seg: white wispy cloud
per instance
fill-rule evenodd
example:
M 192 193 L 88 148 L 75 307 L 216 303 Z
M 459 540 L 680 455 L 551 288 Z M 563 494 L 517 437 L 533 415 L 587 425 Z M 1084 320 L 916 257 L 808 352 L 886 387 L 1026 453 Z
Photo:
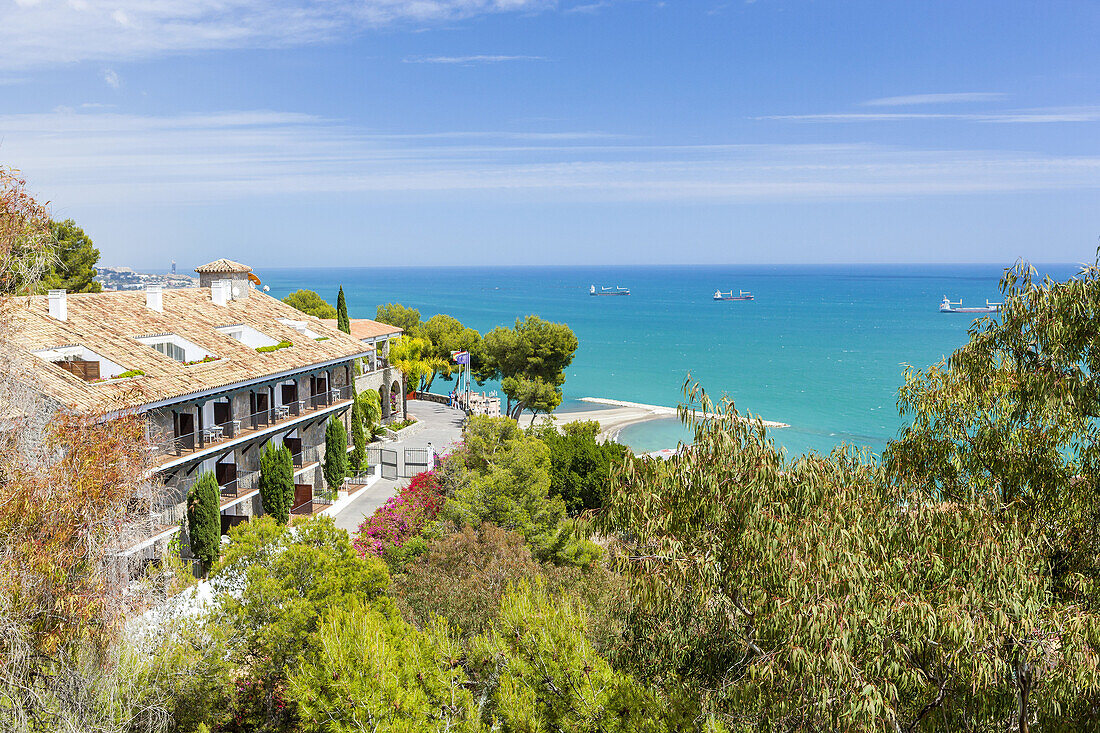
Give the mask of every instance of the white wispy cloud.
M 310 115 L 265 111 L 237 111 L 214 114 L 164 117 L 62 111 L 50 113 L 0 115 L 0 160 L 20 168 L 38 191 L 63 207 L 203 203 L 293 195 L 361 194 L 399 196 L 487 197 L 493 199 L 731 202 L 859 199 L 1100 188 L 1100 157 L 977 150 L 913 150 L 866 144 L 798 145 L 647 145 L 638 140 L 599 133 L 443 132 L 418 135 L 382 135 Z
M 539 11 L 557 6 L 555 0 L 156 0 L 114 0 L 109 4 L 87 0 L 24 0 L 5 4 L 0 14 L 0 69 L 21 69 L 86 61 L 113 61 L 155 57 L 168 54 L 218 49 L 290 47 L 348 37 L 364 29 L 402 23 L 425 24 L 458 20 L 484 14 Z
M 114 89 L 119 89 L 121 85 L 121 80 L 118 74 L 115 70 L 109 68 L 104 71 L 103 76 L 105 82 Z
M 483 64 L 531 60 L 538 61 L 547 60 L 546 57 L 527 55 L 497 55 L 477 54 L 479 55 L 409 57 L 402 60 L 406 63 L 439 64 L 466 65 Z
M 834 123 L 913 121 L 934 121 L 938 120 L 986 123 L 1017 123 L 1022 124 L 1100 122 L 1100 107 L 1094 106 L 1081 107 L 1038 108 L 988 113 L 925 113 L 913 112 L 835 113 L 779 115 L 756 116 L 752 119 L 801 122 Z
M 600 0 L 596 2 L 583 3 L 566 8 L 565 12 L 570 13 L 595 13 L 611 5 L 610 0 Z
M 961 93 L 940 93 L 907 95 L 886 97 L 863 101 L 863 106 L 903 106 L 993 102 L 1004 100 L 1008 95 L 998 92 L 965 92 Z

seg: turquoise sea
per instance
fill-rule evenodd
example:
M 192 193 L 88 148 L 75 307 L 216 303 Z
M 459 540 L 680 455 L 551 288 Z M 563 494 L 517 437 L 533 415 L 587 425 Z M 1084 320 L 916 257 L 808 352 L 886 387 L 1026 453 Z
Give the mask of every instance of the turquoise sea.
M 578 398 L 590 396 L 669 406 L 679 403 L 681 386 L 689 374 L 713 395 L 730 394 L 739 409 L 792 426 L 771 433 L 789 452 L 826 451 L 843 441 L 879 452 L 903 424 L 895 405 L 905 363 L 921 367 L 937 362 L 965 342 L 973 316 L 937 312 L 944 294 L 967 305 L 999 300 L 998 283 L 1004 267 L 993 265 L 841 265 L 833 266 L 766 266 L 379 268 L 268 269 L 256 272 L 279 298 L 300 287 L 315 290 L 334 304 L 338 286 L 343 284 L 351 317 L 374 317 L 378 303 L 397 302 L 419 309 L 424 320 L 437 313 L 447 313 L 482 332 L 532 313 L 571 326 L 581 342 L 564 387 L 567 408 Z M 686 435 L 676 420 L 667 418 L 628 427 L 619 438 L 640 452 L 672 447 Z M 753 291 L 756 301 L 714 302 L 711 297 L 716 289 Z M 629 287 L 628 297 L 590 297 L 587 289 L 592 285 Z M 1039 270 L 1062 280 L 1078 271 L 1076 265 L 1043 265 Z M 437 380 L 435 391 L 447 391 Z

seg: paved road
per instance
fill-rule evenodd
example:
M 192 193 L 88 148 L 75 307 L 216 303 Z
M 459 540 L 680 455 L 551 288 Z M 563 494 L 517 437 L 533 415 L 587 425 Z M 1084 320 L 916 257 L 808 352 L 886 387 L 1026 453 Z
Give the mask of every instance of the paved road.
M 461 425 L 464 415 L 461 411 L 431 402 L 411 401 L 408 407 L 410 415 L 416 417 L 418 421 L 416 425 L 402 432 L 401 440 L 382 444 L 387 449 L 397 449 L 400 461 L 405 448 L 425 449 L 430 443 L 435 452 L 441 453 L 461 438 Z M 335 524 L 353 534 L 365 517 L 369 516 L 400 488 L 408 483 L 407 477 L 395 480 L 381 479 L 368 488 L 360 491 L 354 499 L 335 516 Z

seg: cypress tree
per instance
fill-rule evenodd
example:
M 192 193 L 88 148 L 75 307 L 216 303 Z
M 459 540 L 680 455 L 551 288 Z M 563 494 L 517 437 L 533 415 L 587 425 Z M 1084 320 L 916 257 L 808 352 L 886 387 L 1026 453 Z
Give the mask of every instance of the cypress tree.
M 333 418 L 329 421 L 326 431 L 326 440 L 325 457 L 323 471 L 326 483 L 330 489 L 336 489 L 342 486 L 348 472 L 347 434 L 342 422 L 338 419 Z
M 271 516 L 280 524 L 287 524 L 293 498 L 293 467 L 289 449 L 268 444 L 263 451 L 260 462 L 259 490 L 264 513 Z
M 279 459 L 282 470 L 282 482 L 284 490 L 284 504 L 287 509 L 289 519 L 289 512 L 294 508 L 295 490 L 293 457 L 289 448 L 284 445 L 280 447 L 278 454 Z
M 348 334 L 351 334 L 350 324 L 344 292 L 340 285 L 337 301 L 337 323 L 338 329 Z
M 190 536 L 191 554 L 202 562 L 204 576 L 220 555 L 220 493 L 214 472 L 204 472 L 187 493 L 187 517 Z
M 354 448 L 351 454 L 351 470 L 357 472 L 363 470 L 366 457 L 366 439 L 363 422 L 362 413 L 358 399 L 356 399 L 353 405 L 352 414 L 352 436 Z

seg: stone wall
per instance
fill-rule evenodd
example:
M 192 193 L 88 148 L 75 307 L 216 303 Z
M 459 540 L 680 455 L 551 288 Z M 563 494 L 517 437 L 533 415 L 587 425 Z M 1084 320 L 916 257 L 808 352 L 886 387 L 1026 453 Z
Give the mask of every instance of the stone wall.
M 405 394 L 403 376 L 398 368 L 388 367 L 387 368 L 359 375 L 356 379 L 356 390 L 360 393 L 371 391 L 378 392 L 381 388 L 387 395 L 395 382 L 398 382 L 398 391 L 399 397 L 397 411 L 401 412 L 404 408 Z M 384 419 L 390 416 L 391 412 L 389 399 L 382 399 L 382 415 Z

